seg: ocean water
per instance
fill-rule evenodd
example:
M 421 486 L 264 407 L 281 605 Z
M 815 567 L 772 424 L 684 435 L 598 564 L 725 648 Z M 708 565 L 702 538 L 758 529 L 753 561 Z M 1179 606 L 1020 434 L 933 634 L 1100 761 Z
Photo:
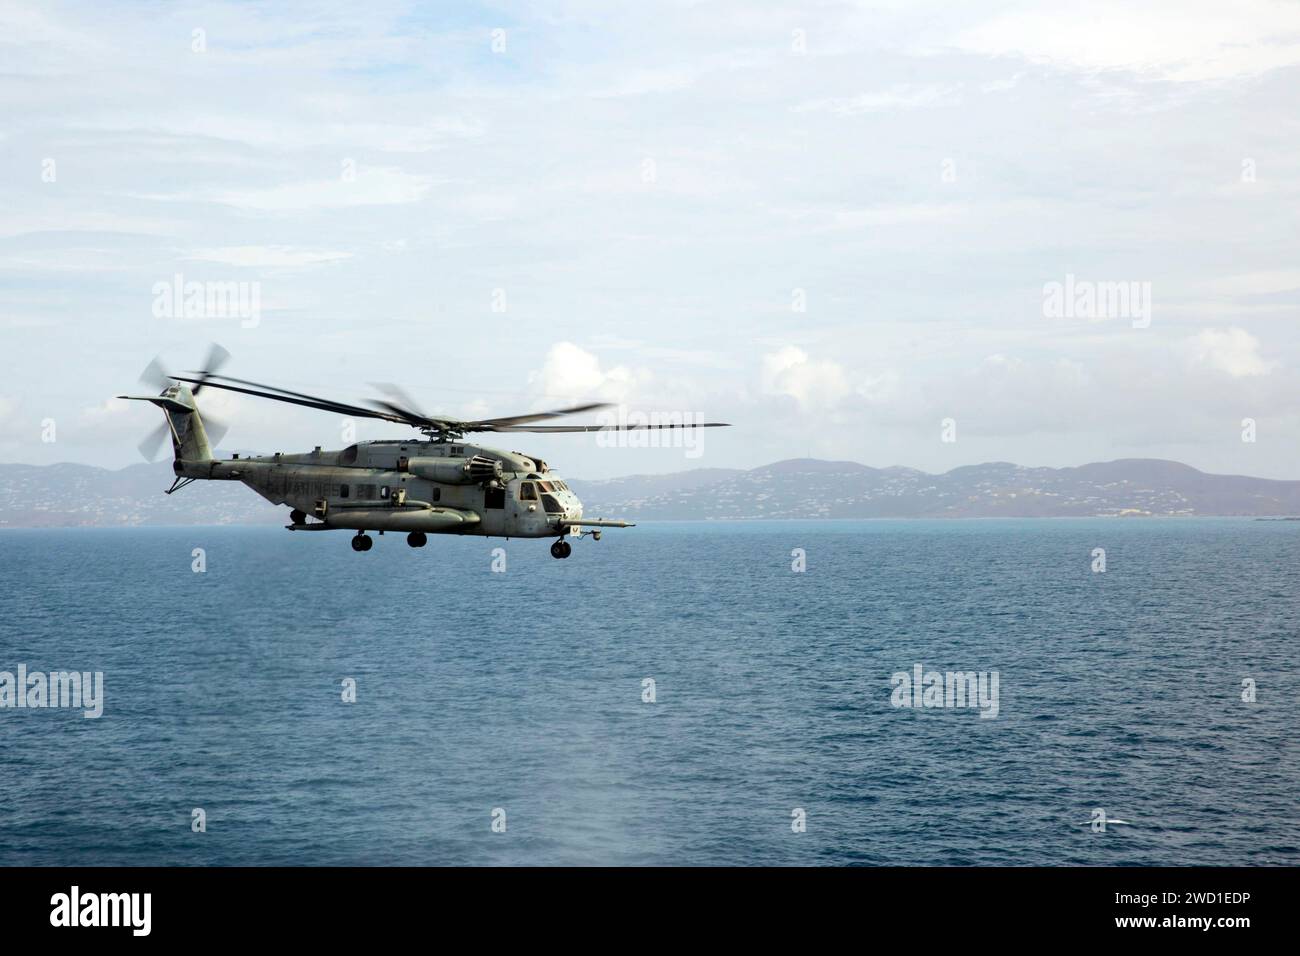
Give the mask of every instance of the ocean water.
M 388 534 L 367 554 L 352 553 L 346 533 L 292 534 L 276 528 L 0 531 L 0 669 L 103 671 L 105 704 L 100 720 L 69 710 L 0 710 L 0 864 L 1294 864 L 1300 861 L 1300 641 L 1300 521 L 1068 520 L 690 523 L 649 525 L 576 542 L 570 560 L 550 559 L 546 542 L 435 538 L 420 552 Z M 974 709 L 893 707 L 891 674 L 924 670 L 999 672 L 998 716 L 989 720 Z M 1114 821 L 1103 834 L 1088 826 L 1099 807 Z M 192 809 L 206 811 L 207 832 L 191 832 Z M 507 571 L 491 571 L 494 547 L 505 547 Z M 192 549 L 206 550 L 206 573 L 192 571 Z M 356 680 L 357 702 L 342 702 L 343 679 Z M 1091 570 L 1096 547 L 1106 549 L 1106 573 Z M 792 571 L 794 548 L 806 552 L 806 572 Z M 1255 680 L 1256 701 L 1241 700 L 1245 678 Z M 805 811 L 806 832 L 792 830 L 795 809 Z M 643 702 L 644 679 L 654 679 L 655 702 Z M 505 832 L 492 832 L 495 809 L 504 810 Z

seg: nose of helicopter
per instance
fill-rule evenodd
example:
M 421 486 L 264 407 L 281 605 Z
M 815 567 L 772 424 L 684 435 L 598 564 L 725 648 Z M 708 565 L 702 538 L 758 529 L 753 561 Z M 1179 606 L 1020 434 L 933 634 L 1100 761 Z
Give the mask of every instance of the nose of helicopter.
M 563 510 L 563 517 L 570 519 L 582 517 L 583 506 L 577 495 L 570 489 L 566 488 L 560 494 L 559 500 Z

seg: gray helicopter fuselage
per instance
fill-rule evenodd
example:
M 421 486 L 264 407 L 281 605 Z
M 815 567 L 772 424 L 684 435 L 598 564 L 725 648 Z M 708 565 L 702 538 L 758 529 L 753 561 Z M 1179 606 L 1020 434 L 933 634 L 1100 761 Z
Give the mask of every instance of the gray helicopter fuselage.
M 296 521 L 290 526 L 296 530 L 348 529 L 534 538 L 561 537 L 582 519 L 582 505 L 574 492 L 538 458 L 460 441 L 384 440 L 357 443 L 339 451 L 316 450 L 305 454 L 286 454 L 197 461 L 177 460 L 174 467 L 178 476 L 197 479 L 240 481 L 274 504 L 287 505 L 316 521 Z

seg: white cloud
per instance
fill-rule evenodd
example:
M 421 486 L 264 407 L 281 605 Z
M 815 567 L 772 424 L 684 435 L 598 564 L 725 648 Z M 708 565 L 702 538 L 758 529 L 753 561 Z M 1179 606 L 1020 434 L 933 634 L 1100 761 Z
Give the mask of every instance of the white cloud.
M 884 90 L 865 93 L 856 96 L 824 98 L 803 102 L 793 108 L 795 112 L 825 112 L 842 115 L 903 110 L 955 104 L 960 102 L 960 88 L 953 86 L 922 86 L 900 85 Z
M 476 119 L 452 115 L 432 117 L 419 125 L 365 121 L 345 122 L 327 118 L 341 106 L 337 100 L 308 94 L 294 99 L 298 109 L 293 116 L 209 112 L 205 113 L 166 111 L 150 117 L 149 125 L 142 125 L 134 113 L 110 114 L 100 118 L 73 122 L 71 128 L 88 133 L 109 133 L 169 142 L 172 147 L 209 140 L 271 150 L 326 148 L 347 156 L 361 149 L 395 153 L 426 153 L 455 140 L 479 137 L 485 130 Z
M 1300 289 L 1300 269 L 1279 269 L 1214 277 L 1205 281 L 1202 285 L 1208 292 L 1232 296 L 1264 295 Z
M 1259 353 L 1260 343 L 1255 337 L 1243 329 L 1234 327 L 1226 329 L 1207 329 L 1190 338 L 1187 342 L 1193 363 L 1218 370 L 1235 378 L 1265 375 L 1277 364 L 1266 360 Z
M 285 246 L 274 245 L 270 246 L 242 246 L 222 247 L 196 251 L 184 258 L 191 260 L 214 262 L 242 267 L 291 268 L 350 258 L 353 253 L 340 251 L 318 250 Z
M 1234 414 L 1268 415 L 1275 440 L 1243 448 L 1236 436 L 1188 461 L 1215 470 L 1296 475 L 1300 399 L 1281 372 L 1300 362 L 1294 217 L 1300 182 L 1286 173 L 1300 147 L 1294 78 L 1274 66 L 1294 58 L 1300 7 L 1161 1 L 1036 8 L 1026 0 L 880 0 L 778 11 L 735 0 L 619 12 L 587 0 L 547 15 L 516 10 L 507 54 L 491 55 L 485 30 L 413 18 L 401 0 L 365 6 L 205 7 L 202 15 L 0 3 L 0 51 L 10 75 L 42 77 L 4 101 L 11 166 L 0 233 L 0 334 L 9 363 L 8 393 L 71 425 L 104 396 L 130 390 L 140 367 L 159 350 L 192 358 L 215 336 L 235 352 L 230 373 L 348 400 L 382 377 L 423 393 L 430 411 L 491 415 L 594 399 L 693 410 L 738 424 L 817 417 L 815 452 L 876 463 L 945 467 L 995 457 L 1067 464 L 1115 455 L 1117 433 L 1138 435 L 1128 452 L 1171 456 L 1171 434 L 1206 442 Z M 151 285 L 161 278 L 242 268 L 264 270 L 260 325 L 151 321 Z M 1067 275 L 1151 280 L 1161 303 L 1153 327 L 1042 321 L 1042 281 Z M 238 441 L 267 450 L 331 440 L 336 424 L 322 414 L 252 399 L 233 417 Z M 789 430 L 738 427 L 709 434 L 710 462 L 754 466 L 788 455 Z M 74 447 L 71 427 L 59 454 L 118 464 L 135 459 L 134 444 L 89 428 Z M 677 468 L 679 460 L 632 465 L 555 440 L 575 475 Z M 961 420 L 961 443 L 939 444 L 934 423 L 948 414 Z M 121 417 L 142 432 L 161 416 L 145 405 Z M 510 315 L 492 315 L 488 297 L 497 286 L 510 291 Z M 189 51 L 193 26 L 208 28 L 208 53 Z M 808 312 L 790 314 L 794 288 L 807 290 Z M 58 182 L 41 180 L 43 157 L 58 159 Z M 1200 77 L 1251 77 L 1251 82 L 1169 82 Z M 807 53 L 791 51 L 792 29 L 806 31 Z M 384 424 L 362 423 L 365 438 L 387 435 Z M 356 159 L 356 181 L 341 178 L 343 159 Z M 644 159 L 656 160 L 657 181 L 643 181 Z M 123 60 L 121 49 L 150 49 L 151 57 Z
M 834 361 L 811 359 L 807 353 L 795 346 L 787 346 L 762 357 L 762 387 L 765 394 L 791 397 L 805 409 L 832 407 L 850 395 L 853 390 L 842 367 Z
M 956 35 L 951 44 L 959 49 L 994 56 L 1018 56 L 1036 62 L 1088 71 L 1124 70 L 1176 81 L 1217 80 L 1257 75 L 1270 70 L 1300 63 L 1300 6 L 1269 0 L 1246 0 L 1228 5 L 1211 0 L 1179 0 L 1161 3 L 1105 2 L 1016 11 L 991 18 Z
M 571 400 L 596 399 L 618 403 L 630 401 L 638 387 L 650 381 L 650 373 L 644 370 L 636 370 L 620 365 L 605 369 L 596 355 L 570 342 L 560 342 L 551 346 L 542 369 L 529 375 L 529 380 L 544 397 Z
M 229 191 L 215 197 L 216 201 L 244 208 L 272 211 L 280 211 L 416 203 L 426 196 L 435 181 L 431 176 L 411 174 L 394 167 L 359 167 L 353 180 L 338 178 L 286 184 L 272 188 Z
M 298 212 L 316 209 L 333 209 L 365 206 L 409 204 L 421 201 L 428 193 L 435 181 L 432 176 L 407 173 L 398 168 L 357 166 L 354 179 L 336 178 L 284 183 L 279 185 L 232 190 L 215 190 L 161 194 L 137 194 L 133 198 L 165 202 L 213 202 L 242 209 L 270 212 Z
M 857 208 L 844 204 L 823 204 L 773 209 L 773 212 L 810 231 L 860 231 L 877 227 L 909 225 L 934 226 L 944 222 L 969 217 L 971 211 L 968 204 L 954 202 L 946 203 L 886 203 L 868 208 Z
M 83 408 L 82 413 L 83 418 L 93 424 L 105 422 L 106 420 L 118 418 L 136 403 L 110 396 L 98 405 Z M 157 389 L 136 389 L 132 394 L 155 391 Z

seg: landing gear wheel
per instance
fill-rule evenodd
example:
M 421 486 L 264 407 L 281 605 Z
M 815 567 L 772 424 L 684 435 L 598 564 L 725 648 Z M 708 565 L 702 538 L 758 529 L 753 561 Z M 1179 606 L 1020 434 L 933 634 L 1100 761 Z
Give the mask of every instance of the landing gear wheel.
M 373 546 L 373 539 L 363 533 L 359 533 L 351 540 L 351 545 L 354 551 L 360 552 L 370 550 Z
M 291 523 L 295 525 L 300 525 L 306 523 L 306 514 L 300 510 L 296 509 L 291 511 L 290 518 Z
M 550 551 L 553 558 L 562 559 L 569 557 L 571 553 L 572 549 L 570 544 L 562 539 L 552 544 Z
M 572 552 L 572 548 L 570 543 L 566 541 L 562 542 L 563 551 L 562 556 L 564 558 L 568 558 Z
M 415 548 L 421 548 L 425 546 L 427 542 L 427 537 L 424 532 L 410 532 L 407 537 L 407 542 L 410 547 Z

